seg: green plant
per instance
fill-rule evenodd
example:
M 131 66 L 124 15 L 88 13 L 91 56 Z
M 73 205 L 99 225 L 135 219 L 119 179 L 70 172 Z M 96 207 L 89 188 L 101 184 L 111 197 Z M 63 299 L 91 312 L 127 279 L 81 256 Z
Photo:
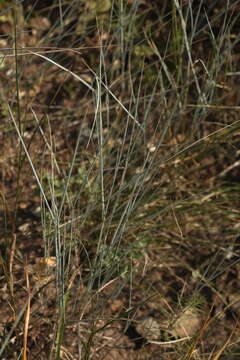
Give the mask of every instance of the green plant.
M 155 357 L 157 350 L 149 344 L 149 354 L 146 353 L 145 340 L 125 339 L 140 317 L 150 314 L 161 323 L 168 323 L 189 308 L 201 308 L 202 326 L 191 339 L 159 338 L 158 344 L 171 342 L 172 358 L 191 359 L 198 351 L 199 359 L 210 358 L 213 346 L 211 338 L 222 344 L 219 351 L 214 353 L 215 359 L 226 350 L 234 325 L 228 321 L 220 321 L 219 312 L 235 314 L 229 299 L 236 286 L 239 224 L 238 186 L 239 124 L 235 77 L 238 73 L 236 56 L 238 44 L 236 2 L 209 6 L 175 0 L 158 3 L 151 1 L 82 1 L 59 1 L 47 5 L 36 1 L 34 7 L 24 3 L 19 7 L 15 3 L 11 6 L 12 32 L 5 34 L 7 45 L 2 60 L 9 77 L 8 85 L 1 89 L 3 132 L 6 152 L 2 155 L 3 169 L 1 176 L 7 193 L 2 195 L 6 229 L 11 228 L 11 238 L 16 240 L 7 245 L 1 258 L 1 283 L 14 323 L 6 322 L 6 329 L 0 349 L 1 357 L 12 351 L 14 358 L 21 357 L 23 343 L 25 358 L 29 348 L 29 355 L 40 359 L 85 358 L 125 357 L 126 353 L 111 353 L 128 348 L 128 357 Z M 56 260 L 55 272 L 49 283 L 39 287 L 33 274 L 29 273 L 30 285 L 24 283 L 23 260 L 32 265 L 39 256 Z M 41 204 L 41 223 L 31 214 L 31 221 L 22 219 L 20 209 L 30 212 L 31 207 Z M 29 234 L 21 232 L 21 224 L 25 220 L 30 226 Z M 22 342 L 22 320 L 25 312 L 30 321 L 23 323 L 26 335 Z M 224 330 L 226 338 L 214 333 L 216 326 Z M 21 297 L 28 298 L 26 304 L 17 312 Z M 12 217 L 12 228 L 7 222 L 9 212 Z M 31 20 L 38 21 L 40 26 L 34 27 Z M 21 24 L 17 23 L 17 14 L 21 14 Z M 137 349 L 131 353 L 131 346 Z

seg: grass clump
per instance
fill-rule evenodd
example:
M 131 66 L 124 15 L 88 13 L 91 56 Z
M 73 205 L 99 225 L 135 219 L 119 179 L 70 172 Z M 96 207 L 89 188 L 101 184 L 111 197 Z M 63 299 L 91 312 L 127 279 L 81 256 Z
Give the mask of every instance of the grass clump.
M 160 358 L 173 359 L 215 359 L 235 351 L 233 345 L 238 336 L 237 322 L 239 314 L 237 291 L 239 255 L 238 251 L 239 217 L 238 194 L 239 161 L 238 74 L 237 51 L 239 47 L 238 14 L 239 1 L 213 3 L 207 7 L 202 3 L 165 1 L 158 5 L 155 1 L 70 1 L 1 4 L 0 22 L 2 47 L 1 66 L 4 70 L 1 89 L 2 138 L 2 212 L 4 219 L 1 241 L 1 303 L 6 308 L 1 326 L 0 356 L 4 359 L 77 359 Z M 156 329 L 152 339 L 142 333 L 142 325 L 151 321 Z

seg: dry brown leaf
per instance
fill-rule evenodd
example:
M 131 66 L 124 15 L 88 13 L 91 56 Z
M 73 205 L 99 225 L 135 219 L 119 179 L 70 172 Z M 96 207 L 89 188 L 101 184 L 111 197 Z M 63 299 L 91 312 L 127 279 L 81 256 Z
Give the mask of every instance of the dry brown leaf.
M 200 315 L 195 309 L 189 308 L 188 308 L 180 314 L 180 315 L 175 322 L 173 327 L 170 331 L 171 334 L 176 337 L 184 337 L 188 336 L 189 337 L 193 336 L 200 327 L 201 325 L 201 320 Z
M 159 339 L 160 335 L 160 326 L 158 322 L 152 317 L 148 316 L 150 317 L 147 317 L 141 321 L 139 323 L 136 327 L 136 329 L 140 335 L 149 341 L 151 341 Z

